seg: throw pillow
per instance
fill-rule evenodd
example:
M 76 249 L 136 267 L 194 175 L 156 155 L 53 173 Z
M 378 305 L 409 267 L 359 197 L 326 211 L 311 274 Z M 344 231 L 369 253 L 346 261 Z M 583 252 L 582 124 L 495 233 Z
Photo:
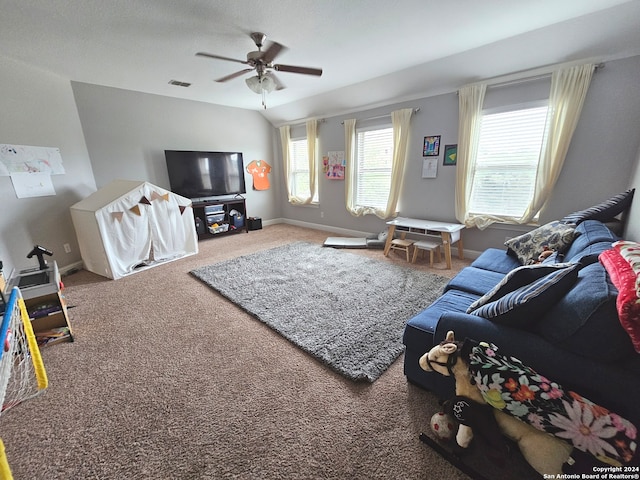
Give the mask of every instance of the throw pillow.
M 545 246 L 554 251 L 558 252 L 562 252 L 569 247 L 577 235 L 574 225 L 565 224 L 558 221 L 554 221 L 540 227 L 530 232 L 508 240 L 505 244 L 517 257 L 522 265 L 526 265 L 531 264 L 537 261 L 538 257 L 542 252 Z
M 608 200 L 587 209 L 575 212 L 564 217 L 561 222 L 569 224 L 578 224 L 589 219 L 604 222 L 610 221 L 630 207 L 633 199 L 635 189 L 631 189 L 616 195 Z
M 486 304 L 496 300 L 513 291 L 560 269 L 571 267 L 572 263 L 540 263 L 542 264 L 527 265 L 518 267 L 507 273 L 501 281 L 497 285 L 484 295 L 469 306 L 467 313 L 471 313 L 475 310 Z
M 489 319 L 495 323 L 504 324 L 518 328 L 527 329 L 533 326 L 538 319 L 559 300 L 571 287 L 575 283 L 580 265 L 575 264 L 559 269 L 511 292 L 492 302 L 486 304 L 475 310 L 470 314 Z

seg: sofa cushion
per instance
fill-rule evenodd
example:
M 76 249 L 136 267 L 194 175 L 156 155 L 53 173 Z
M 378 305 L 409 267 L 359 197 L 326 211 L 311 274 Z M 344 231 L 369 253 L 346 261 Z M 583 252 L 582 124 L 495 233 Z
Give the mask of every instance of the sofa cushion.
M 449 281 L 445 287 L 445 291 L 452 290 L 457 290 L 464 291 L 481 296 L 491 290 L 504 278 L 504 274 L 469 266 L 462 269 L 454 278 Z
M 623 359 L 634 353 L 631 341 L 619 323 L 616 307 L 617 290 L 611 282 L 603 266 L 599 262 L 583 267 L 579 272 L 577 280 L 570 290 L 547 312 L 535 326 L 535 332 L 550 342 L 573 353 L 606 362 L 611 362 Z
M 631 189 L 616 195 L 601 203 L 590 208 L 573 213 L 566 216 L 561 220 L 563 223 L 578 224 L 586 220 L 597 220 L 606 222 L 612 219 L 629 208 L 633 199 L 635 189 Z
M 505 274 L 522 265 L 521 264 L 516 257 L 507 254 L 507 251 L 495 248 L 488 248 L 477 258 L 471 263 L 472 267 Z
M 440 318 L 443 313 L 454 312 L 465 312 L 469 305 L 476 300 L 478 296 L 470 293 L 456 290 L 451 290 L 446 292 L 437 299 L 427 308 L 410 319 L 407 323 L 404 334 L 403 343 L 409 348 L 417 349 L 425 352 L 433 346 L 433 336 Z
M 618 237 L 601 222 L 592 220 L 587 220 L 578 225 L 575 230 L 579 234 L 574 240 L 568 249 L 566 250 L 564 258 L 569 261 L 575 257 L 582 254 L 584 250 L 591 245 L 603 242 L 608 242 L 610 249 L 610 244 L 618 240 Z
M 580 264 L 571 264 L 561 268 L 557 268 L 552 272 L 489 302 L 472 311 L 471 314 L 489 319 L 496 323 L 504 324 L 519 328 L 528 329 L 569 290 L 576 280 Z
M 522 265 L 530 264 L 536 262 L 543 250 L 545 246 L 554 251 L 559 252 L 563 252 L 570 246 L 577 234 L 574 226 L 562 223 L 558 221 L 554 221 L 535 229 L 530 232 L 508 240 L 505 244 L 517 257 Z
M 520 266 L 505 275 L 501 281 L 491 290 L 472 304 L 466 312 L 469 313 L 488 303 L 496 300 L 513 291 L 531 283 L 560 269 L 571 267 L 571 264 L 563 263 L 555 263 L 543 264 L 539 264 Z

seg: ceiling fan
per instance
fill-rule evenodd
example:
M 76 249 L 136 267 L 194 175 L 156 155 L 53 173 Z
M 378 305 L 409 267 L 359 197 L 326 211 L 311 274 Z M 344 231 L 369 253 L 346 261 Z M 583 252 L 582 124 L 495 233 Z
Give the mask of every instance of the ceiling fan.
M 269 46 L 263 52 L 262 48 L 266 39 L 266 34 L 259 32 L 249 34 L 259 50 L 248 52 L 246 60 L 241 60 L 204 52 L 199 52 L 195 55 L 216 59 L 230 61 L 243 64 L 249 67 L 231 74 L 215 80 L 217 82 L 225 82 L 255 70 L 256 75 L 245 80 L 251 90 L 263 96 L 263 100 L 262 104 L 266 109 L 265 98 L 265 94 L 273 91 L 285 88 L 284 84 L 277 78 L 271 70 L 282 72 L 296 73 L 308 75 L 322 76 L 322 69 L 317 68 L 296 66 L 281 64 L 274 64 L 273 61 L 286 47 L 276 42 L 271 42 Z

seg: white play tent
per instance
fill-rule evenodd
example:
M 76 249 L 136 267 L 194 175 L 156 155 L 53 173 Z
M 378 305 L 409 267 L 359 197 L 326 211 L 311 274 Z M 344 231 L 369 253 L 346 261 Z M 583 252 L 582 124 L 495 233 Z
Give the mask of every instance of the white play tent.
M 71 207 L 71 213 L 85 269 L 108 278 L 117 279 L 153 266 L 198 253 L 198 246 L 191 200 L 143 181 L 116 180 Z

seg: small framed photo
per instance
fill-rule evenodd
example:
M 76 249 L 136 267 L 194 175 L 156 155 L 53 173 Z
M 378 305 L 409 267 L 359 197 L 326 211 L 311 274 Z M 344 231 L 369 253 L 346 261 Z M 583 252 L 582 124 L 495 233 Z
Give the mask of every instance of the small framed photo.
M 457 163 L 457 144 L 453 145 L 445 145 L 444 149 L 443 162 L 443 166 L 455 166 Z
M 424 136 L 423 156 L 438 156 L 439 154 L 440 141 L 441 137 L 439 134 L 435 136 Z

